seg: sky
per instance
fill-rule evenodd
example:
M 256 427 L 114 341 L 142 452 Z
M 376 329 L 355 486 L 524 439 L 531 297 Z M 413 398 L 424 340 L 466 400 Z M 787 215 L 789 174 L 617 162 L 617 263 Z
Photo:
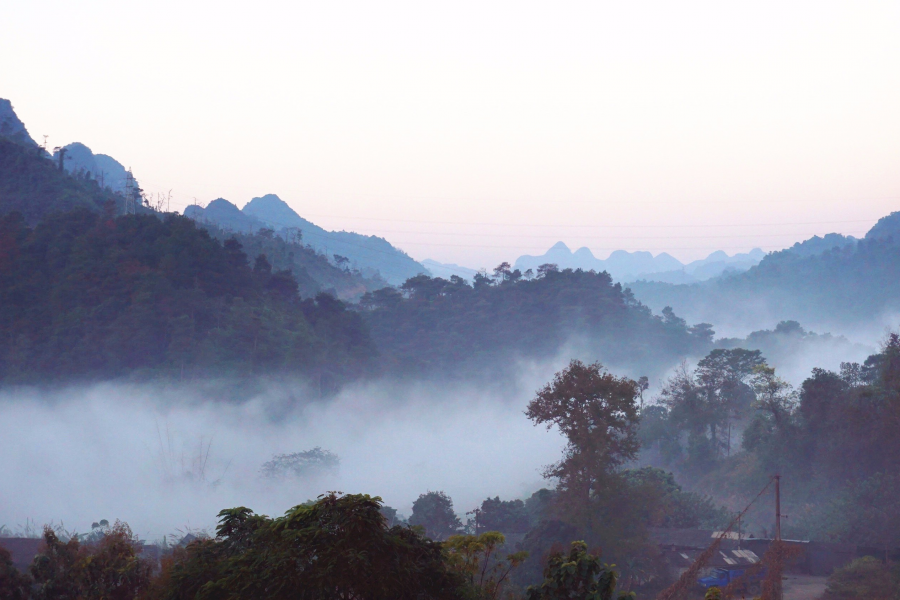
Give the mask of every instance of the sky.
M 9 98 L 35 140 L 53 146 L 79 141 L 130 166 L 150 194 L 172 190 L 172 209 L 225 197 L 241 207 L 253 197 L 275 192 L 303 216 L 325 227 L 383 236 L 413 257 L 487 268 L 523 254 L 539 254 L 561 239 L 573 249 L 586 245 L 601 259 L 615 249 L 663 251 L 689 261 L 721 248 L 730 254 L 758 247 L 772 251 L 832 231 L 859 236 L 900 201 L 900 2 L 490 2 L 287 2 L 57 1 L 8 3 L 0 27 L 0 97 Z

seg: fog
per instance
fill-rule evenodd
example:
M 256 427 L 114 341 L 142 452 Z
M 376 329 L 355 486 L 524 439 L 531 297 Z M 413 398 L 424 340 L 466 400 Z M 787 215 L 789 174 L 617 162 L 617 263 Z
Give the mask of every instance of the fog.
M 462 385 L 451 387 L 423 384 L 372 384 L 350 387 L 331 400 L 311 400 L 298 384 L 275 382 L 240 401 L 220 401 L 212 391 L 216 386 L 165 386 L 108 383 L 49 391 L 30 388 L 0 391 L 3 420 L 0 438 L 0 523 L 15 531 L 28 523 L 62 523 L 67 530 L 85 531 L 98 519 L 125 520 L 142 539 L 156 540 L 180 530 L 213 529 L 219 509 L 241 505 L 272 516 L 329 490 L 378 495 L 408 517 L 413 500 L 430 489 L 448 492 L 459 515 L 475 507 L 489 495 L 508 499 L 526 497 L 544 484 L 539 469 L 559 458 L 564 442 L 557 432 L 534 426 L 522 413 L 537 384 L 526 374 L 517 388 L 504 395 Z M 338 473 L 274 483 L 259 477 L 260 466 L 275 454 L 306 451 L 318 446 L 340 455 Z
M 490 495 L 506 499 L 525 498 L 541 487 L 553 484 L 540 477 L 541 467 L 558 460 L 565 441 L 557 432 L 533 426 L 523 413 L 534 392 L 573 356 L 592 360 L 572 341 L 553 361 L 519 365 L 512 385 L 378 381 L 349 386 L 331 399 L 319 399 L 298 381 L 272 380 L 251 386 L 220 381 L 183 384 L 104 383 L 56 388 L 23 387 L 0 390 L 0 499 L 0 525 L 20 534 L 27 524 L 61 523 L 68 531 L 86 532 L 93 521 L 120 519 L 129 523 L 137 534 L 150 541 L 189 530 L 213 531 L 219 509 L 242 505 L 273 516 L 330 490 L 378 495 L 407 517 L 418 494 L 439 489 L 449 494 L 460 517 Z M 861 361 L 877 348 L 877 340 L 869 336 L 865 346 L 837 338 L 775 345 L 763 353 L 783 378 L 798 387 L 815 366 L 837 370 L 841 361 Z M 334 473 L 272 481 L 260 477 L 260 467 L 274 455 L 301 452 L 318 446 L 340 456 L 340 468 Z M 664 378 L 652 382 L 644 398 L 651 402 Z M 636 377 L 639 373 L 626 372 L 610 362 L 612 373 Z M 703 357 L 688 357 L 689 365 Z

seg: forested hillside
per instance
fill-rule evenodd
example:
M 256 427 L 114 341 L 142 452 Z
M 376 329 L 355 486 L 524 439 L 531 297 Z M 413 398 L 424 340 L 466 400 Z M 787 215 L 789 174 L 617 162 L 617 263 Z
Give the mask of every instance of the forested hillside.
M 370 278 L 382 279 L 393 285 L 400 285 L 408 278 L 426 272 L 424 267 L 383 238 L 344 231 L 328 231 L 303 218 L 274 193 L 254 198 L 241 209 L 227 200 L 220 198 L 212 201 L 206 207 L 188 206 L 183 214 L 201 223 L 233 232 L 251 233 L 267 227 L 278 233 L 287 231 L 300 234 L 305 245 L 333 260 L 341 262 Z
M 122 212 L 123 197 L 101 188 L 98 182 L 88 175 L 72 176 L 58 168 L 54 162 L 45 157 L 42 149 L 23 145 L 0 136 L 0 214 L 7 214 L 15 211 L 21 214 L 29 224 L 34 225 L 45 216 L 81 208 L 100 212 L 108 202 L 113 204 L 115 212 Z
M 226 374 L 236 377 L 265 373 L 287 373 L 309 376 L 328 387 L 366 372 L 376 354 L 361 319 L 329 294 L 301 300 L 291 272 L 273 270 L 265 256 L 253 256 L 253 267 L 235 239 L 221 244 L 187 218 L 176 216 L 120 216 L 82 210 L 48 217 L 32 229 L 18 213 L 0 218 L 0 379 L 7 382 L 90 379 L 161 374 L 177 377 Z
M 253 233 L 241 233 L 218 228 L 209 223 L 205 226 L 211 236 L 223 243 L 230 239 L 235 239 L 242 245 L 248 256 L 266 255 L 274 270 L 286 270 L 292 272 L 298 284 L 298 290 L 301 297 L 312 297 L 323 291 L 343 300 L 356 302 L 364 293 L 385 287 L 389 285 L 376 274 L 370 273 L 368 277 L 358 269 L 354 269 L 345 264 L 339 265 L 334 264 L 325 256 L 303 242 L 302 238 L 295 238 L 288 233 L 276 234 L 272 229 L 261 229 Z
M 569 356 L 585 354 L 636 375 L 655 373 L 676 363 L 682 356 L 706 352 L 714 334 L 706 323 L 691 327 L 669 310 L 657 317 L 606 274 L 567 269 L 560 271 L 550 265 L 529 279 L 505 264 L 496 269 L 494 278 L 478 275 L 473 286 L 457 276 L 447 280 L 422 276 L 409 279 L 399 290 L 388 288 L 365 295 L 360 302 L 374 339 L 389 369 L 401 372 L 457 375 L 500 373 L 514 366 L 516 359 L 549 359 L 565 349 Z
M 664 385 L 655 403 L 641 413 L 642 460 L 674 471 L 680 481 L 732 504 L 733 509 L 762 488 L 774 473 L 782 475 L 784 511 L 791 518 L 783 524 L 788 538 L 839 541 L 884 549 L 900 538 L 900 461 L 900 336 L 890 335 L 881 351 L 860 363 L 844 362 L 837 371 L 816 368 L 797 390 L 779 377 L 760 352 L 742 349 L 714 350 L 693 369 L 680 369 Z M 748 528 L 771 530 L 770 513 L 748 519 Z
M 900 221 L 900 212 L 882 219 L 864 239 L 850 244 L 844 237 L 827 237 L 816 244 L 769 254 L 759 265 L 746 272 L 691 285 L 676 285 L 652 282 L 636 282 L 629 285 L 637 298 L 655 310 L 668 306 L 687 319 L 713 322 L 718 329 L 744 331 L 764 328 L 782 320 L 795 320 L 818 329 L 833 332 L 849 332 L 860 327 L 879 329 L 887 325 L 878 319 L 900 310 L 900 236 L 894 234 Z

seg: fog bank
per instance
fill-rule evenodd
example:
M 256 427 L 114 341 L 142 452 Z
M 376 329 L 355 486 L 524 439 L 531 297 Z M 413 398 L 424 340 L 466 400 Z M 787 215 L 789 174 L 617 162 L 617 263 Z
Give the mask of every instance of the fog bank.
M 83 533 L 98 519 L 126 520 L 142 538 L 153 540 L 185 528 L 213 528 L 219 509 L 242 505 L 272 516 L 329 490 L 378 495 L 408 516 L 414 498 L 429 490 L 444 490 L 452 497 L 458 514 L 472 509 L 486 497 L 522 498 L 545 484 L 540 474 L 541 467 L 558 459 L 564 442 L 557 432 L 534 427 L 522 413 L 538 384 L 525 384 L 503 396 L 465 386 L 439 387 L 426 384 L 373 384 L 350 388 L 328 401 L 313 401 L 295 386 L 275 384 L 241 402 L 221 401 L 196 388 L 108 383 L 49 391 L 30 388 L 0 391 L 0 455 L 0 524 L 14 530 L 30 519 L 39 525 L 52 521 Z M 319 446 L 341 456 L 338 473 L 273 483 L 260 477 L 259 468 L 275 454 L 299 452 Z

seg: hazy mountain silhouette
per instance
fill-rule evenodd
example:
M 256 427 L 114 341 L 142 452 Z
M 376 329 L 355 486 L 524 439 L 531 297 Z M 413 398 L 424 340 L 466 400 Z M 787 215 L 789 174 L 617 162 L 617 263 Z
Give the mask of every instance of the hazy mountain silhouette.
M 126 185 L 126 170 L 124 166 L 112 157 L 104 154 L 95 154 L 85 144 L 75 142 L 65 146 L 66 153 L 64 163 L 65 170 L 73 174 L 88 173 L 104 187 L 109 187 L 112 191 L 124 192 Z M 58 158 L 58 153 L 54 153 L 54 158 Z
M 210 202 L 205 208 L 197 205 L 192 205 L 185 208 L 183 215 L 199 222 L 213 224 L 221 228 L 243 233 L 252 233 L 268 226 L 263 222 L 250 215 L 245 214 L 232 203 L 222 198 L 218 198 Z
M 206 208 L 191 206 L 185 209 L 184 215 L 199 221 L 212 223 L 224 228 L 242 232 L 252 232 L 264 228 L 270 228 L 278 232 L 289 229 L 296 229 L 300 231 L 303 243 L 333 259 L 343 257 L 348 259 L 350 266 L 360 270 L 364 275 L 373 276 L 377 273 L 388 283 L 399 285 L 407 279 L 426 272 L 424 267 L 406 254 L 393 246 L 383 238 L 342 231 L 328 231 L 303 218 L 275 194 L 254 198 L 240 210 L 233 204 L 223 199 L 214 200 Z
M 713 322 L 717 330 L 728 335 L 741 334 L 770 326 L 774 322 L 795 320 L 819 329 L 852 335 L 867 327 L 866 336 L 876 335 L 887 326 L 896 325 L 896 314 L 900 312 L 900 211 L 883 218 L 860 240 L 838 234 L 810 238 L 787 249 L 766 255 L 758 265 L 742 273 L 731 274 L 689 285 L 642 281 L 629 284 L 636 298 L 657 311 L 668 305 L 689 321 Z
M 451 263 L 443 263 L 430 259 L 426 259 L 421 262 L 434 277 L 440 277 L 448 280 L 454 275 L 460 277 L 469 282 L 473 281 L 475 276 L 478 272 L 477 270 Z
M 573 253 L 563 242 L 558 242 L 544 254 L 539 256 L 522 255 L 516 260 L 515 267 L 523 272 L 529 269 L 535 270 L 542 264 L 551 263 L 556 264 L 561 268 L 606 271 L 616 280 L 626 282 L 638 280 L 659 281 L 674 283 L 691 283 L 716 277 L 727 271 L 739 272 L 744 271 L 757 264 L 766 255 L 761 249 L 755 249 L 748 253 L 729 256 L 722 251 L 713 252 L 707 258 L 684 264 L 667 253 L 661 253 L 655 256 L 645 251 L 630 252 L 623 250 L 616 250 L 606 259 L 597 259 L 587 247 L 582 247 Z
M 0 137 L 5 137 L 18 143 L 37 148 L 37 144 L 30 136 L 24 124 L 15 113 L 10 100 L 0 98 Z
M 893 212 L 889 215 L 881 218 L 867 233 L 865 237 L 866 240 L 884 240 L 892 238 L 896 241 L 900 243 L 900 212 Z

